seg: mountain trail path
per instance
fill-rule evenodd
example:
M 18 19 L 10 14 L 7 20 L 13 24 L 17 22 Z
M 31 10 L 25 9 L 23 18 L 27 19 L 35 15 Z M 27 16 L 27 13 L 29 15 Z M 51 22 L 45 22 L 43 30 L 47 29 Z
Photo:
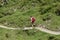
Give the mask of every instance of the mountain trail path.
M 35 29 L 39 30 L 43 32 L 56 35 L 60 35 L 60 32 L 58 31 L 52 31 L 42 27 L 30 27 L 18 28 L 14 28 L 1 25 L 0 24 L 0 28 L 3 28 L 13 30 L 24 30 Z

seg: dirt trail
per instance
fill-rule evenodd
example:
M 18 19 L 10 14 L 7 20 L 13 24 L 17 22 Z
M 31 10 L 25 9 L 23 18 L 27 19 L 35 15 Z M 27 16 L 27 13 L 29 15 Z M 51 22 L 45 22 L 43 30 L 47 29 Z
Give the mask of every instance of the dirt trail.
M 60 32 L 53 31 L 40 27 L 34 27 L 34 28 L 43 32 L 56 35 L 60 35 Z M 33 29 L 33 27 L 29 27 L 21 28 L 14 28 L 1 25 L 0 24 L 0 28 L 3 28 L 13 30 L 26 30 Z

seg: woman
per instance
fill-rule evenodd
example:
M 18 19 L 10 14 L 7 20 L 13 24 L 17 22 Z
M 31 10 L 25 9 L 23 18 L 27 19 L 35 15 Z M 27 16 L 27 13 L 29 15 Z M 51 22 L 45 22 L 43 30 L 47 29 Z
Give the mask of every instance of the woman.
M 30 20 L 31 18 L 32 28 L 34 26 L 35 18 L 33 16 L 29 16 L 31 17 Z

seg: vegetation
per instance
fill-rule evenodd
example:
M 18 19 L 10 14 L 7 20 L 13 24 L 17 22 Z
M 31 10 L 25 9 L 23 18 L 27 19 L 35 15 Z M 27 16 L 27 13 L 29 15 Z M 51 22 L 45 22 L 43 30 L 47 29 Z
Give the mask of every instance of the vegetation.
M 0 24 L 1 24 L 12 27 L 23 27 L 27 26 L 27 27 L 31 26 L 30 17 L 30 16 L 34 16 L 36 19 L 36 23 L 35 21 L 36 26 L 40 24 L 42 24 L 46 26 L 46 28 L 57 31 L 58 30 L 60 30 L 60 26 L 59 28 L 60 24 L 60 17 L 59 19 L 60 15 L 60 1 L 58 0 L 17 0 L 19 1 L 15 0 L 0 0 Z M 38 15 L 38 16 L 37 17 L 37 15 Z M 46 23 L 46 21 L 47 21 L 47 22 Z
M 10 27 L 31 27 L 30 16 L 34 16 L 36 19 L 35 25 L 37 26 L 41 24 L 46 26 L 46 28 L 52 30 L 56 31 L 60 31 L 60 0 L 0 0 L 0 24 Z M 41 32 L 37 30 L 33 30 L 35 29 L 31 30 L 18 30 L 20 31 L 16 30 L 11 30 L 1 29 L 0 27 L 0 40 L 60 40 L 60 35 L 58 36 L 59 35 L 56 36 L 52 35 L 42 32 Z
M 0 27 L 1 32 L 0 30 L 0 40 L 60 40 L 60 35 L 55 35 L 57 36 L 53 35 L 52 35 L 42 32 L 41 31 L 32 29 L 33 30 L 26 30 L 28 31 L 24 30 L 11 30 L 1 29 Z

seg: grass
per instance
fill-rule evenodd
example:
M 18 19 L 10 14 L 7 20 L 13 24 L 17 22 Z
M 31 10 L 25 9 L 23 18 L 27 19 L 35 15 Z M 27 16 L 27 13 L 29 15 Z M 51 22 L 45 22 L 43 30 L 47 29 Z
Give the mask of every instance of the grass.
M 55 38 L 52 39 L 59 39 L 60 40 L 59 36 L 60 37 L 59 35 L 54 36 L 56 35 L 52 35 L 42 32 L 38 30 L 25 30 L 27 31 L 19 30 L 11 30 L 1 29 L 0 27 L 1 32 L 0 30 L 0 40 L 48 40 L 50 36 L 51 38 L 51 36 Z M 35 31 L 36 31 L 36 32 L 35 33 Z
M 55 30 L 56 29 L 56 30 L 60 30 L 60 29 L 57 29 L 55 28 L 60 28 L 59 25 L 60 27 L 59 23 L 60 25 L 60 17 L 59 19 L 60 15 L 59 17 L 55 12 L 56 12 L 58 8 L 58 11 L 60 6 L 60 1 L 58 0 L 59 1 L 55 0 L 52 0 L 54 1 L 50 0 L 49 1 L 47 0 L 24 0 L 26 1 L 22 0 L 17 0 L 19 1 L 13 0 L 8 0 L 10 1 L 5 1 L 9 3 L 5 4 L 1 7 L 0 8 L 0 24 L 6 25 L 12 27 L 20 27 L 29 26 L 27 27 L 31 26 L 30 17 L 30 16 L 34 16 L 36 19 L 36 23 L 35 21 L 36 26 L 39 24 L 43 24 L 47 26 L 48 29 Z M 47 25 L 48 23 L 47 23 L 44 21 L 42 20 L 45 19 L 48 18 L 52 18 L 50 20 L 52 21 L 49 23 L 50 25 L 49 26 Z M 0 5 L 3 4 L 2 2 Z M 47 15 L 48 15 L 48 16 L 47 17 Z M 52 16 L 49 16 L 50 15 Z M 53 29 L 51 29 L 51 28 L 52 28 Z
M 31 22 L 30 22 L 30 16 L 34 16 L 36 18 L 36 22 L 35 23 L 37 27 L 39 24 L 45 25 L 46 27 L 47 28 L 51 30 L 58 31 L 60 30 L 60 14 L 59 14 L 60 12 L 58 12 L 58 9 L 60 11 L 59 9 L 60 9 L 60 0 L 19 0 L 17 1 L 17 0 L 9 0 L 5 2 L 2 2 L 0 1 L 0 24 L 10 27 L 30 27 L 31 26 Z M 38 31 L 34 33 L 34 30 L 29 30 L 26 32 L 21 30 L 21 31 L 19 30 L 19 31 L 18 30 L 6 30 L 6 29 L 2 29 L 0 28 L 1 31 L 0 31 L 0 40 L 60 40 L 60 35 L 57 35 L 58 36 L 52 35 L 40 31 Z M 56 37 L 54 39 L 49 39 L 50 36 Z M 51 20 L 51 22 L 48 21 Z M 47 23 L 46 23 L 47 20 Z M 34 34 L 32 35 L 32 34 Z M 8 37 L 8 36 L 10 36 Z M 3 3 L 4 3 L 4 4 Z M 2 5 L 3 4 L 3 5 Z

